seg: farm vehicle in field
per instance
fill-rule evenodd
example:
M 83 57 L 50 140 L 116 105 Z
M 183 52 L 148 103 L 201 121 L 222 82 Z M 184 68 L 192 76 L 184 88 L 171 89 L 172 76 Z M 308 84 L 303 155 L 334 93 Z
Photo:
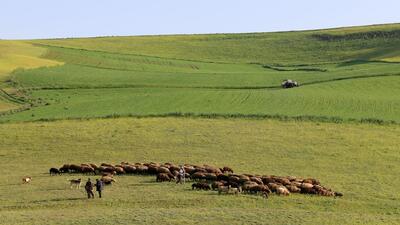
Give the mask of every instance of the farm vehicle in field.
M 299 85 L 299 83 L 298 82 L 293 80 L 287 79 L 288 80 L 284 80 L 281 84 L 282 88 L 289 88 L 298 87 Z

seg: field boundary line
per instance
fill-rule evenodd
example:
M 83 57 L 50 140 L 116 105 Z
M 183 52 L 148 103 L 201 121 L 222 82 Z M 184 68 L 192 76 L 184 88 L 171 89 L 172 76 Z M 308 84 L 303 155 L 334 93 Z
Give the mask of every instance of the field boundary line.
M 133 56 L 144 57 L 160 59 L 168 60 L 172 60 L 188 62 L 206 63 L 213 64 L 217 64 L 238 65 L 246 65 L 251 63 L 244 63 L 226 62 L 220 61 L 222 62 L 211 61 L 207 61 L 195 60 L 187 59 L 173 58 L 158 56 L 147 55 L 130 53 L 123 53 L 111 52 L 99 50 L 93 50 L 89 49 L 79 48 L 70 47 L 53 45 L 38 43 L 30 42 L 34 45 L 36 45 L 42 47 L 58 48 L 65 49 L 69 49 L 74 50 L 91 52 L 100 53 L 111 54 L 118 55 Z
M 198 89 L 219 90 L 260 90 L 264 89 L 279 90 L 288 90 L 283 88 L 279 85 L 271 86 L 251 86 L 233 87 L 225 86 L 227 87 L 221 86 L 176 86 L 170 85 L 172 86 L 154 85 L 125 85 L 123 86 L 86 86 L 64 87 L 21 87 L 22 89 L 31 90 L 73 90 L 82 89 L 80 90 L 87 89 L 89 90 L 94 89 L 114 89 L 145 88 L 149 88 L 172 89 Z M 370 78 L 381 77 L 400 76 L 400 72 L 396 74 L 378 74 L 359 76 L 343 77 L 331 79 L 330 80 L 314 81 L 303 83 L 301 83 L 299 88 L 304 86 L 315 85 L 339 81 L 357 79 L 366 79 Z
M 72 120 L 81 121 L 101 119 L 131 118 L 139 118 L 137 119 L 146 118 L 195 118 L 218 119 L 236 119 L 271 120 L 276 120 L 286 122 L 294 121 L 311 122 L 333 123 L 338 124 L 352 123 L 359 124 L 391 125 L 400 125 L 400 123 L 392 120 L 385 120 L 374 118 L 362 118 L 358 119 L 352 118 L 346 118 L 323 116 L 302 115 L 296 116 L 291 116 L 276 114 L 228 114 L 206 113 L 195 113 L 169 112 L 171 113 L 150 114 L 146 115 L 132 114 L 131 113 L 125 114 L 111 114 L 102 116 L 84 117 L 77 117 L 55 118 L 43 118 L 34 120 L 26 121 L 5 121 L 7 120 L 0 121 L 0 124 L 21 123 L 47 122 L 60 121 L 65 121 Z

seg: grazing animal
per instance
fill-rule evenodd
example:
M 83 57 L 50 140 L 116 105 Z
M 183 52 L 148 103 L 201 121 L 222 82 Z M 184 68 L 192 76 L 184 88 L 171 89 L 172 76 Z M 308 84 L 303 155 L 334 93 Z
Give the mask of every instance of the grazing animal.
M 301 189 L 294 185 L 288 185 L 286 186 L 289 191 L 293 193 L 300 193 Z
M 195 173 L 191 175 L 191 179 L 195 180 L 199 180 L 206 179 L 206 174 L 202 172 L 195 172 Z
M 148 167 L 143 165 L 140 165 L 136 166 L 136 172 L 140 174 L 146 174 L 148 171 Z
M 122 167 L 115 167 L 115 172 L 118 174 L 125 174 L 126 173 Z
M 237 176 L 231 175 L 233 176 L 229 176 L 229 182 L 235 183 L 239 183 L 240 179 L 238 176 Z
M 334 192 L 335 197 L 338 196 L 338 197 L 342 197 L 344 195 L 340 192 Z
M 124 171 L 128 174 L 131 174 L 135 172 L 136 171 L 136 167 L 131 165 L 124 165 L 123 167 Z
M 55 168 L 50 168 L 49 172 L 51 176 L 52 175 L 57 175 L 55 174 L 61 175 L 61 173 L 59 169 Z
M 224 182 L 218 181 L 214 181 L 216 182 L 213 182 L 211 186 L 212 188 L 212 190 L 217 190 L 220 186 L 224 186 Z
M 81 172 L 81 166 L 73 164 L 71 166 L 70 164 L 69 170 L 70 172 L 79 173 Z
M 101 170 L 104 172 L 115 172 L 115 168 L 113 167 L 105 167 Z
M 229 194 L 234 194 L 236 195 L 240 193 L 241 191 L 241 189 L 239 188 L 234 188 L 229 185 L 230 186 L 220 186 L 218 189 L 218 194 L 224 193 Z
M 157 173 L 170 173 L 170 170 L 168 168 L 164 167 L 158 167 L 157 169 Z M 149 169 L 150 171 L 150 166 Z
M 81 173 L 88 174 L 95 174 L 95 172 L 94 168 L 86 166 L 82 166 L 81 169 Z
M 107 185 L 111 185 L 113 183 L 111 182 L 116 182 L 114 178 L 109 176 L 103 176 L 101 179 L 102 182 Z
M 192 174 L 196 172 L 196 169 L 192 166 L 184 166 L 184 169 L 186 173 Z
M 98 166 L 95 164 L 91 163 L 90 165 L 89 163 L 90 167 L 91 167 L 96 170 L 98 169 Z
M 255 185 L 257 186 L 253 186 L 248 189 L 248 192 L 255 194 L 267 192 L 268 194 L 272 192 L 271 191 L 268 187 L 269 186 L 263 185 Z
M 313 188 L 314 185 L 310 183 L 302 183 L 300 187 L 303 189 L 308 189 Z
M 228 193 L 229 194 L 235 194 L 236 195 L 240 193 L 241 191 L 241 189 L 239 188 L 231 188 L 233 187 L 229 188 Z
M 69 169 L 67 168 L 62 167 L 58 170 L 62 173 L 68 173 L 69 171 Z
M 27 177 L 23 177 L 22 179 L 22 183 L 25 184 L 30 183 L 32 180 L 32 178 L 28 176 Z
M 261 178 L 256 177 L 252 176 L 254 177 L 250 177 L 250 181 L 256 182 L 257 184 L 262 185 L 264 184 Z
M 77 179 L 73 179 L 69 180 L 70 182 L 70 188 L 72 189 L 74 186 L 76 189 L 80 189 L 81 184 L 82 182 L 81 183 L 81 178 Z
M 107 176 L 112 177 L 117 173 L 114 171 L 112 173 L 104 172 L 101 174 L 103 178 L 104 177 Z
M 276 191 L 278 195 L 290 195 L 290 193 L 288 189 L 284 186 L 281 186 L 277 187 Z
M 208 183 L 193 183 L 192 186 L 192 190 L 196 189 L 201 190 L 211 190 L 211 189 Z
M 157 173 L 156 182 L 162 182 L 166 181 L 170 182 L 172 180 L 169 174 L 167 173 L 159 173 L 158 175 Z
M 102 163 L 101 166 L 108 167 L 113 167 L 113 165 L 106 163 Z
M 58 170 L 63 173 L 68 173 L 69 171 L 70 165 L 69 164 L 65 164 Z
M 306 178 L 308 179 L 304 179 L 303 182 L 304 183 L 310 183 L 314 185 L 320 185 L 320 183 L 317 179 L 311 178 Z
M 205 175 L 205 179 L 209 181 L 216 181 L 217 179 L 217 175 L 216 177 L 215 173 L 208 173 L 206 174 Z
M 229 167 L 225 167 L 227 166 L 224 167 L 221 169 L 222 173 L 233 173 L 233 170 Z
M 269 194 L 271 193 L 269 193 L 265 191 L 266 192 L 262 192 L 262 196 L 267 199 L 269 198 Z

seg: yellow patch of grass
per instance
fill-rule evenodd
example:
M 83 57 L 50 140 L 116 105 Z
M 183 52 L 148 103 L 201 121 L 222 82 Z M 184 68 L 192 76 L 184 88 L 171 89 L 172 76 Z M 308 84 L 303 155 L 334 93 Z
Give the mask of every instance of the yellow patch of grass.
M 21 41 L 5 41 L 1 40 L 0 43 L 0 83 L 2 82 L 6 80 L 10 73 L 16 69 L 20 68 L 25 69 L 31 69 L 40 67 L 61 65 L 63 63 L 52 60 L 40 58 L 42 55 L 46 53 L 47 49 L 39 47 L 34 46 L 31 44 Z M 0 111 L 6 111 L 14 109 L 18 107 L 16 104 L 11 103 L 4 99 L 0 98 Z M 0 84 L 0 88 L 2 85 Z
M 2 100 L 1 98 L 0 100 L 0 112 L 5 111 L 6 111 L 18 108 L 18 106 L 12 103 L 7 102 Z
M 60 65 L 63 63 L 52 60 L 41 58 L 40 57 L 48 51 L 44 48 L 34 46 L 31 44 L 21 41 L 0 41 L 0 80 L 4 80 L 12 71 L 18 68 L 29 69 L 47 66 L 53 66 Z
M 384 58 L 381 60 L 388 62 L 400 62 L 400 56 L 396 56 L 392 57 Z

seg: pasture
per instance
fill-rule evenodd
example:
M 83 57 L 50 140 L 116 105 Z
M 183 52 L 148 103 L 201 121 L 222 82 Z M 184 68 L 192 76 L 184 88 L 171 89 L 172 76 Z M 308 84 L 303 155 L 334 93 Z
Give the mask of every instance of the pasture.
M 292 32 L 233 34 L 111 37 L 12 41 L 0 41 L 0 155 L 2 171 L 0 175 L 0 224 L 275 224 L 400 224 L 399 187 L 400 156 L 398 150 L 400 143 L 400 24 L 384 25 Z M 103 199 L 87 200 L 83 190 L 70 190 L 68 179 L 95 177 L 86 175 L 49 176 L 48 169 L 67 163 L 94 163 L 111 162 L 116 164 L 123 161 L 136 162 L 164 162 L 202 164 L 233 167 L 234 172 L 285 176 L 316 177 L 323 185 L 345 194 L 343 198 L 339 198 L 293 194 L 286 197 L 273 195 L 267 200 L 261 197 L 249 195 L 230 196 L 204 191 L 191 191 L 191 184 L 157 183 L 154 176 L 118 176 L 115 185 L 106 188 Z M 300 82 L 300 87 L 289 89 L 280 88 L 283 79 L 292 79 Z M 22 185 L 20 179 L 25 176 L 33 176 L 32 183 Z
M 52 224 L 56 223 L 71 224 L 95 224 L 101 221 L 105 224 L 126 223 L 166 223 L 183 224 L 187 223 L 228 224 L 270 224 L 283 223 L 330 224 L 395 224 L 400 223 L 397 188 L 399 184 L 397 172 L 400 168 L 398 163 L 399 129 L 398 125 L 341 124 L 306 122 L 280 122 L 275 120 L 162 118 L 112 119 L 0 124 L 2 143 L 0 150 L 2 166 L 0 193 L 1 203 L 0 217 L 3 224 Z M 155 176 L 117 176 L 117 183 L 105 188 L 105 198 L 87 201 L 84 191 L 70 190 L 67 180 L 76 177 L 88 178 L 88 176 L 77 175 L 49 176 L 48 168 L 61 165 L 66 162 L 76 163 L 85 162 L 122 162 L 120 161 L 139 162 L 152 161 L 181 163 L 188 162 L 193 163 L 231 166 L 239 173 L 251 172 L 262 174 L 312 176 L 320 179 L 323 184 L 345 194 L 344 198 L 338 198 L 293 194 L 287 197 L 273 195 L 267 200 L 253 195 L 219 196 L 216 192 L 192 191 L 189 183 L 183 186 L 172 183 L 155 183 Z M 20 185 L 20 178 L 27 175 L 33 176 L 32 184 Z

